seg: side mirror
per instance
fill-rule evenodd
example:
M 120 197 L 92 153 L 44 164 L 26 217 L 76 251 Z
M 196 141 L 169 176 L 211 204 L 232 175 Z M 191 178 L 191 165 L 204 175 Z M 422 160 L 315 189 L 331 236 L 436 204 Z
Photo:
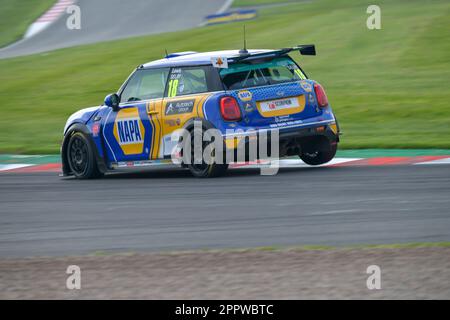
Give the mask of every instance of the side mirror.
M 119 96 L 115 93 L 114 93 L 106 96 L 104 100 L 104 104 L 109 107 L 116 111 L 119 109 L 119 100 L 120 100 Z

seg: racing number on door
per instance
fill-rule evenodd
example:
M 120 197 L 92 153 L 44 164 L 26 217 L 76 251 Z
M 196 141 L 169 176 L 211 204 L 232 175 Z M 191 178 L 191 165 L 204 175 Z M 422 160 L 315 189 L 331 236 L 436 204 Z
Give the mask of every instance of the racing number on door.
M 180 82 L 179 80 L 181 77 L 181 69 L 179 68 L 176 68 L 172 69 L 168 86 L 168 91 L 167 96 L 170 97 L 174 97 L 177 95 L 179 83 Z
M 168 96 L 169 97 L 175 97 L 176 95 L 177 90 L 179 81 L 178 79 L 174 79 L 169 81 Z

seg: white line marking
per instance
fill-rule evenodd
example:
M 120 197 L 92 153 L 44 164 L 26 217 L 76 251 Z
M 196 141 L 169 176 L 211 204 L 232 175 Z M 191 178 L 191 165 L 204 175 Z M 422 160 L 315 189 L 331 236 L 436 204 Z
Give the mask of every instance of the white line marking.
M 11 155 L 11 158 L 21 159 L 28 158 L 41 158 L 46 156 L 44 155 Z
M 220 14 L 225 12 L 232 4 L 234 0 L 227 0 L 223 5 L 216 13 L 216 14 Z
M 33 164 L 0 164 L 0 171 L 5 171 L 17 169 L 27 167 L 35 165 Z
M 446 158 L 435 160 L 423 162 L 413 164 L 415 165 L 424 165 L 441 164 L 450 164 L 450 156 L 449 158 Z
M 27 39 L 41 32 L 46 29 L 54 22 L 60 18 L 64 13 L 67 7 L 68 7 L 76 2 L 76 0 L 60 0 L 52 6 L 48 11 L 43 14 L 35 21 L 29 26 L 22 40 Z M 21 40 L 17 42 L 16 43 L 20 42 Z
M 314 167 L 304 163 L 302 160 L 298 159 L 281 159 L 280 161 L 279 159 L 279 164 L 280 168 L 312 167 Z M 334 158 L 334 159 L 327 163 L 319 166 L 328 166 L 359 160 L 363 159 L 361 158 Z M 242 168 L 260 168 L 260 167 L 265 165 L 265 163 L 260 163 L 262 164 L 252 164 L 244 165 L 240 164 L 236 167 L 232 164 L 231 168 L 237 169 Z

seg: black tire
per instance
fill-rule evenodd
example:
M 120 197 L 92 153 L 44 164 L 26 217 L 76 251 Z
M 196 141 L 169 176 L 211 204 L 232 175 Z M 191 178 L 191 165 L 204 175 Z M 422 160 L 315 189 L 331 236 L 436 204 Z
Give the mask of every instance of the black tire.
M 226 172 L 228 168 L 228 164 L 224 163 L 224 164 L 213 163 L 211 164 L 206 164 L 203 160 L 202 164 L 194 164 L 194 158 L 193 154 L 194 152 L 194 148 L 193 144 L 194 138 L 193 130 L 190 131 L 191 135 L 191 163 L 187 163 L 186 166 L 190 171 L 193 176 L 199 178 L 209 178 L 222 176 Z M 205 148 L 210 142 L 205 142 L 202 146 L 202 153 Z M 203 136 L 203 131 L 202 134 Z
M 99 171 L 96 161 L 93 148 L 89 140 L 83 133 L 79 132 L 74 132 L 71 136 L 68 143 L 66 153 L 67 151 L 67 160 L 71 172 L 76 178 L 81 179 L 88 179 L 99 178 L 104 175 Z
M 325 150 L 317 150 L 313 152 L 306 152 L 301 154 L 300 157 L 302 161 L 309 165 L 319 165 L 324 164 L 332 160 L 334 157 L 336 153 L 337 149 L 337 144 L 331 144 L 329 149 Z

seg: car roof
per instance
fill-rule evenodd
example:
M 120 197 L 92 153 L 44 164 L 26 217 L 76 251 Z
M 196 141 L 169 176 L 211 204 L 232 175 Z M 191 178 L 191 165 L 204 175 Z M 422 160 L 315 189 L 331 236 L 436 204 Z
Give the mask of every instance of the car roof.
M 153 61 L 147 63 L 142 65 L 142 68 L 174 67 L 179 66 L 207 65 L 212 65 L 211 58 L 219 57 L 224 58 L 232 58 L 241 56 L 239 50 L 224 50 L 222 51 L 216 51 L 206 52 L 200 53 L 191 51 L 168 54 L 165 58 Z M 262 49 L 253 49 L 247 51 L 251 55 L 258 54 L 267 52 L 271 52 L 274 50 Z

